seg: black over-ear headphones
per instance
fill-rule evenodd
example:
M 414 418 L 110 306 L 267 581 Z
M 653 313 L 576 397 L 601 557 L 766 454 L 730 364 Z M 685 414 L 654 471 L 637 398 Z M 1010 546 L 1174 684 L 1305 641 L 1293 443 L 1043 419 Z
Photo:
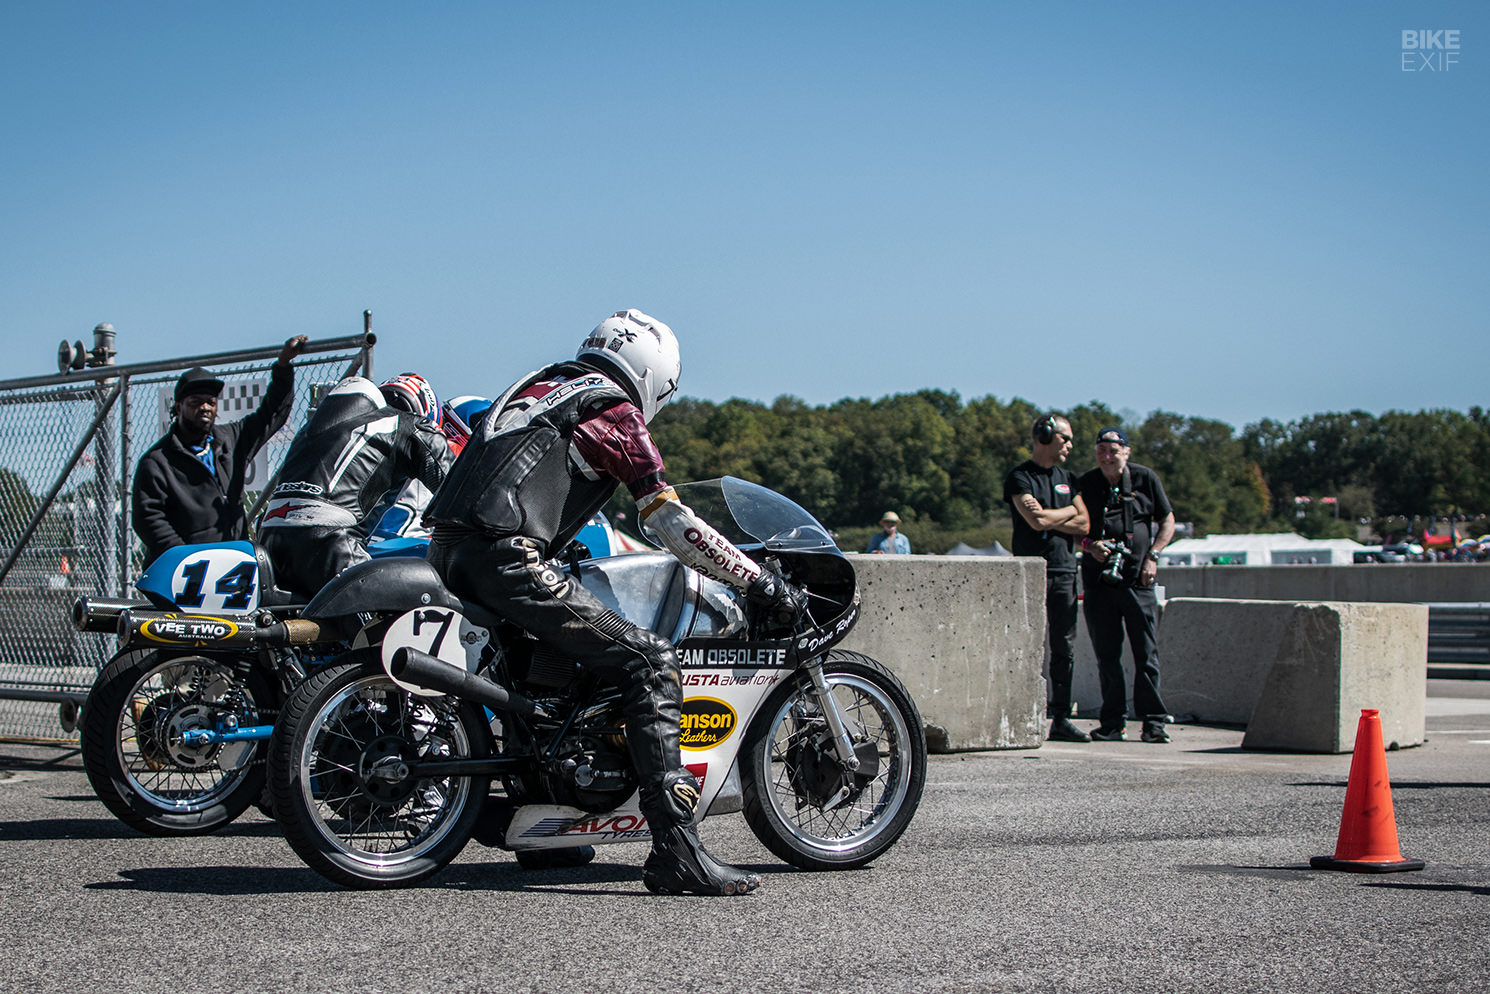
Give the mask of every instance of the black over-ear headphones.
M 1050 415 L 1046 415 L 1036 422 L 1033 428 L 1033 437 L 1039 444 L 1049 444 L 1054 440 L 1056 433 L 1056 425 L 1055 418 Z

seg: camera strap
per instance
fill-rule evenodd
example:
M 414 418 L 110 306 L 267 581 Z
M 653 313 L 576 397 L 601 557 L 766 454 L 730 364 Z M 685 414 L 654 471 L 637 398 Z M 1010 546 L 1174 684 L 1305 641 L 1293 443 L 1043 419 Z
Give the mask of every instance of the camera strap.
M 1113 499 L 1117 499 L 1118 522 L 1125 542 L 1131 542 L 1133 535 L 1136 516 L 1134 495 L 1132 489 L 1131 472 L 1125 465 L 1118 486 L 1109 488 L 1108 501 L 1104 507 L 1104 524 L 1108 519 L 1108 512 L 1114 508 Z

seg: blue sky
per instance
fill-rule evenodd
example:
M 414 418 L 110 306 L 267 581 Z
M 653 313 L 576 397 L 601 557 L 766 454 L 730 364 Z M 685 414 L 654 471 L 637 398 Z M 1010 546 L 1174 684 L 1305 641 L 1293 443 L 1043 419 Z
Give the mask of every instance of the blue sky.
M 715 401 L 796 396 L 812 404 L 937 388 L 1061 409 L 1095 399 L 1139 417 L 1155 408 L 1242 425 L 1321 412 L 1484 406 L 1490 318 L 1490 9 L 1482 4 L 928 3 L 6 3 L 0 14 L 0 346 L 10 358 L 0 378 L 52 373 L 56 344 L 112 322 L 126 362 L 356 333 L 373 310 L 379 372 L 424 371 L 443 395 L 496 393 L 521 372 L 571 353 L 600 317 L 632 305 L 673 324 L 685 349 L 682 394 Z M 1458 30 L 1447 69 L 1403 71 L 1402 29 Z

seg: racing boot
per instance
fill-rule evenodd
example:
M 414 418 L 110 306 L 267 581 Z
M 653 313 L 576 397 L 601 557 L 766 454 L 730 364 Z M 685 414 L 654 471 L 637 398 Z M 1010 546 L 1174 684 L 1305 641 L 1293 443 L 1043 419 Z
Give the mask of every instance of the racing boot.
M 690 894 L 731 896 L 749 893 L 762 884 L 760 875 L 714 860 L 702 846 L 695 828 L 695 808 L 699 798 L 698 783 L 685 769 L 667 775 L 661 790 L 644 790 L 642 809 L 648 820 L 653 836 L 652 850 L 643 866 L 643 882 L 650 892 L 660 894 Z
M 653 893 L 744 894 L 760 885 L 760 876 L 713 860 L 698 841 L 694 818 L 700 795 L 699 784 L 682 765 L 679 738 L 682 690 L 676 654 L 670 643 L 646 629 L 634 628 L 616 640 L 639 654 L 623 668 L 621 685 L 627 744 L 641 783 L 639 803 L 653 835 L 653 848 L 643 867 L 643 882 Z

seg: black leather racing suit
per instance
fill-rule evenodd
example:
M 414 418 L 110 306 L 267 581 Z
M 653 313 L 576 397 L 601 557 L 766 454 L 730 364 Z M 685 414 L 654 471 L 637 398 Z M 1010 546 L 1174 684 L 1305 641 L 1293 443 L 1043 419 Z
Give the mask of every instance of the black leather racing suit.
M 644 875 L 659 872 L 653 864 L 669 844 L 690 858 L 710 859 L 697 845 L 692 822 L 700 788 L 680 762 L 679 724 L 682 695 L 679 664 L 673 647 L 666 639 L 621 617 L 551 562 L 611 495 L 620 481 L 642 507 L 671 501 L 675 515 L 681 506 L 663 478 L 663 464 L 637 407 L 612 379 L 581 363 L 563 363 L 532 374 L 518 383 L 473 426 L 471 438 L 424 516 L 435 527 L 427 558 L 455 594 L 478 603 L 572 657 L 621 689 L 628 748 L 641 779 L 639 804 L 653 829 L 654 851 Z M 705 525 L 701 530 L 725 546 L 710 563 L 731 562 L 723 578 L 743 588 L 760 575 L 760 568 Z M 742 891 L 760 882 L 743 872 L 712 862 L 696 874 L 709 889 L 739 884 Z
M 259 524 L 259 540 L 273 561 L 278 586 L 308 598 L 344 568 L 369 558 L 365 540 L 386 506 L 385 494 L 414 478 L 433 490 L 438 489 L 453 459 L 445 436 L 428 419 L 385 406 L 375 384 L 361 377 L 349 377 L 331 391 L 293 441 L 280 472 L 280 478 Z

